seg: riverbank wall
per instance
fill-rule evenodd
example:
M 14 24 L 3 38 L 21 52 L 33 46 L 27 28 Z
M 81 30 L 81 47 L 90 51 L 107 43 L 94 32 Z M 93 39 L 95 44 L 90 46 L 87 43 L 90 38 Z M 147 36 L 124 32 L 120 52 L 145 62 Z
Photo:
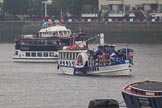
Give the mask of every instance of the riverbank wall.
M 67 26 L 66 27 L 72 30 L 72 32 L 77 32 L 81 30 L 88 34 L 88 36 L 92 36 L 96 35 L 100 33 L 104 33 L 105 35 L 105 41 L 109 43 L 153 43 L 161 43 L 162 41 L 162 22 L 66 22 L 62 23 Z M 15 22 L 12 21 L 8 22 L 0 22 L 0 43 L 7 43 L 5 42 L 13 43 L 16 38 L 20 35 L 25 34 L 36 34 L 37 32 L 41 27 L 42 22 L 37 21 L 31 22 L 32 21 L 20 22 Z

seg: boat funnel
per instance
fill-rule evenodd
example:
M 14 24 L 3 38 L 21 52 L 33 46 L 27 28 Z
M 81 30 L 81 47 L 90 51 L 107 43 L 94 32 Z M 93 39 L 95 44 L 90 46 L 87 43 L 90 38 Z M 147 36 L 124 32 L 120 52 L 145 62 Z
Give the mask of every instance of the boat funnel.
M 101 33 L 100 36 L 100 45 L 104 45 L 105 44 L 104 41 L 104 33 Z

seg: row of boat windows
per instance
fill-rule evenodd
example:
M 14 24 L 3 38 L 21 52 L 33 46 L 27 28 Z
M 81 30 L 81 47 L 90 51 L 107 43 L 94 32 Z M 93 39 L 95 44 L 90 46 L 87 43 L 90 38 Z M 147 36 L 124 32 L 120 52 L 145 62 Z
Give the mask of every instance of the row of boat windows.
M 41 41 L 41 39 L 37 40 L 31 39 L 33 40 L 20 40 L 20 44 L 23 45 L 58 45 L 59 43 L 59 41 L 57 40 L 46 40 L 42 39 Z
M 51 35 L 49 36 L 54 35 L 58 36 L 63 35 L 70 35 L 72 33 L 69 31 L 60 31 L 52 32 L 48 31 L 50 32 L 40 32 L 40 36 L 45 35 Z
M 26 52 L 25 55 L 27 57 L 58 57 L 58 52 Z M 19 55 L 17 50 L 15 53 L 15 55 Z
M 59 58 L 64 59 L 72 59 L 70 60 L 75 59 L 76 59 L 78 54 L 80 53 L 76 52 L 72 52 L 74 53 L 70 52 L 63 52 L 59 53 Z

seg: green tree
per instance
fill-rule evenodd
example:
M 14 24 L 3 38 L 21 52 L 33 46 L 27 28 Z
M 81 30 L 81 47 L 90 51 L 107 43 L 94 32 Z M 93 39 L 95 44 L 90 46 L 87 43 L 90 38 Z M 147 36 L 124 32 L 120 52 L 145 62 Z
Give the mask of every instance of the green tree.
M 43 15 L 43 7 L 42 0 L 29 0 L 29 4 L 28 13 L 27 12 L 28 15 L 37 17 L 41 18 Z
M 28 5 L 30 1 L 31 0 L 4 0 L 4 12 L 8 13 L 9 14 L 23 14 L 28 12 L 29 5 Z
M 79 0 L 55 0 L 54 5 L 52 6 L 56 7 L 56 8 L 60 13 L 60 17 L 61 17 L 65 18 L 69 12 L 72 16 L 79 15 L 78 13 L 80 13 L 81 2 L 83 1 Z
M 48 5 L 48 14 L 51 16 L 57 16 L 55 17 L 60 18 L 62 16 L 63 18 L 70 17 L 80 18 L 80 16 L 82 12 L 83 8 L 82 10 L 83 5 L 88 4 L 92 5 L 97 7 L 97 1 L 99 0 L 85 0 L 87 1 L 79 0 L 51 0 L 53 1 L 52 5 Z M 42 3 L 42 1 L 48 1 L 46 0 L 4 0 L 4 12 L 10 14 L 17 15 L 19 14 L 24 15 L 28 15 L 33 16 L 33 15 L 38 17 L 41 18 L 43 17 L 44 7 Z

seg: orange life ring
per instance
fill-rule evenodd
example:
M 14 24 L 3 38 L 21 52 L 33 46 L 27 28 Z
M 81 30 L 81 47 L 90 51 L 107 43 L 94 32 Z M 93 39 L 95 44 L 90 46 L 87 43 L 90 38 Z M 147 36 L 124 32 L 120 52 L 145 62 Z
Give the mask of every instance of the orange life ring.
M 70 45 L 68 49 L 71 50 L 77 50 L 78 48 L 78 46 L 76 45 L 72 45 L 71 47 Z
M 78 66 L 83 65 L 83 60 L 82 55 L 79 55 L 77 58 L 77 65 L 80 65 Z

